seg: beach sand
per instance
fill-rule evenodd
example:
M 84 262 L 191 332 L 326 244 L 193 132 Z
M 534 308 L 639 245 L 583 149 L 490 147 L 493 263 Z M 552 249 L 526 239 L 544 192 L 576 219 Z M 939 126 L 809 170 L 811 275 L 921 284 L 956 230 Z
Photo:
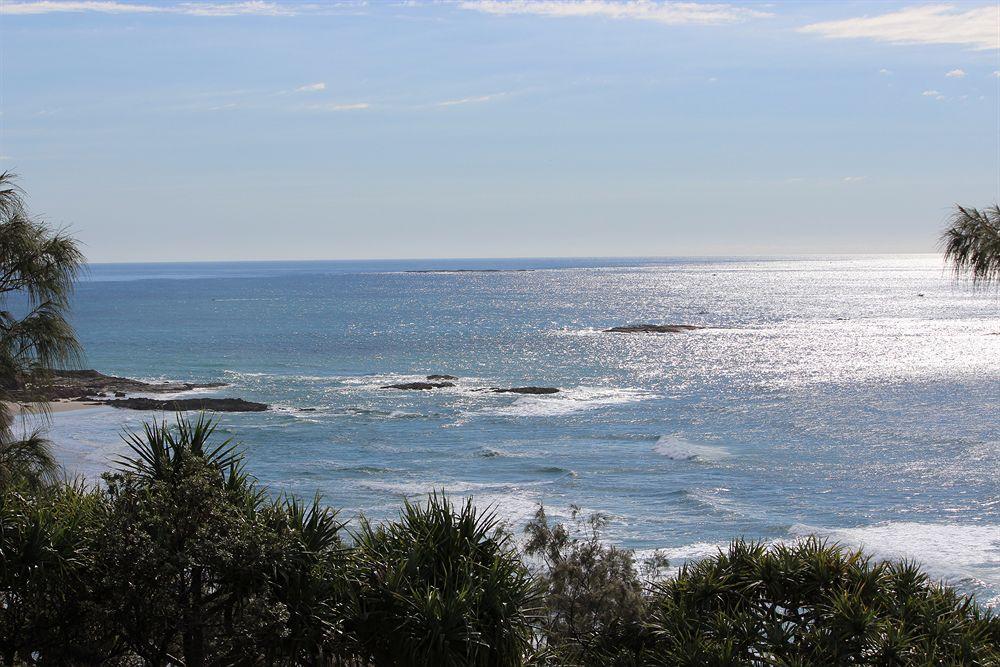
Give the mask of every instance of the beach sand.
M 47 402 L 48 410 L 50 414 L 54 414 L 98 407 L 105 407 L 96 403 L 73 401 L 64 401 L 59 400 Z M 23 405 L 9 402 L 5 402 L 5 405 L 16 414 L 39 414 L 43 411 L 41 403 L 28 403 Z

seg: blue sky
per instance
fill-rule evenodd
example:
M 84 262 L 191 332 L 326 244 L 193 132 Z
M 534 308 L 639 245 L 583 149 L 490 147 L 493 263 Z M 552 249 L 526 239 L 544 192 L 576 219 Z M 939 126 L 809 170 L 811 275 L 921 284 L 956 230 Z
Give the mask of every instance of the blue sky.
M 445 257 L 778 254 L 806 252 L 932 252 L 952 203 L 985 206 L 1000 198 L 1000 5 L 992 1 L 962 3 L 862 2 L 688 3 L 643 1 L 287 2 L 0 1 L 0 168 L 16 170 L 36 212 L 74 230 L 92 261 Z

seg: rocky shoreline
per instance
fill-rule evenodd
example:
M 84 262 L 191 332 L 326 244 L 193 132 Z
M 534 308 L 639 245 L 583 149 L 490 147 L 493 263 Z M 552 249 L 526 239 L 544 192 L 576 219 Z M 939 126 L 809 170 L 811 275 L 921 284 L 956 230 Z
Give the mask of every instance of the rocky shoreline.
M 80 370 L 53 370 L 47 372 L 49 382 L 35 386 L 22 385 L 8 391 L 9 400 L 20 403 L 70 401 L 94 406 L 103 405 L 124 409 L 172 411 L 201 410 L 221 412 L 255 412 L 267 410 L 268 405 L 237 398 L 218 398 L 206 397 L 162 400 L 145 397 L 129 397 L 133 393 L 154 394 L 176 393 L 200 389 L 213 389 L 228 386 L 222 382 L 199 383 L 183 382 L 169 382 L 155 383 L 104 374 L 92 369 Z

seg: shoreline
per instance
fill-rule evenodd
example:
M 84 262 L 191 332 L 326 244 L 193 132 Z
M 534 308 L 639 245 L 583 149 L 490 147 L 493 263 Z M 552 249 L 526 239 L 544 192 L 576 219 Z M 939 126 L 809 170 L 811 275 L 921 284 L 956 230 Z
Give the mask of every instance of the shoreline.
M 50 414 L 56 414 L 81 410 L 99 408 L 108 406 L 96 403 L 66 400 L 60 400 L 56 400 L 43 402 L 31 402 L 22 404 L 14 402 L 4 402 L 4 405 L 13 413 L 19 416 L 45 414 L 46 410 Z

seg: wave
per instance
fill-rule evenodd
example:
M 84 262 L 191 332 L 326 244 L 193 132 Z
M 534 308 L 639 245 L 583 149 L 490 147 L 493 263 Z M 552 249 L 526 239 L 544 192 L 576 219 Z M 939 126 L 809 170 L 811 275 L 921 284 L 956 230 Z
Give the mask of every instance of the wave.
M 815 534 L 845 545 L 862 549 L 884 559 L 911 559 L 917 561 L 931 575 L 976 593 L 981 602 L 989 606 L 1000 606 L 1000 525 L 967 525 L 947 523 L 928 523 L 901 521 L 851 528 L 825 528 L 799 524 L 791 526 L 788 532 L 797 537 Z
M 684 461 L 713 461 L 729 457 L 731 455 L 729 451 L 720 447 L 692 443 L 678 435 L 674 434 L 661 436 L 657 441 L 653 449 L 655 453 L 673 460 Z
M 537 472 L 547 474 L 560 474 L 575 478 L 579 475 L 574 470 L 559 466 L 552 465 L 550 466 L 540 466 L 534 469 Z
M 1000 525 L 968 525 L 901 521 L 850 528 L 828 528 L 799 524 L 788 527 L 789 538 L 768 539 L 767 544 L 789 543 L 814 535 L 851 548 L 858 548 L 879 558 L 889 560 L 909 559 L 918 562 L 928 574 L 976 595 L 979 603 L 989 607 L 1000 607 Z M 697 542 L 686 545 L 636 551 L 637 558 L 649 557 L 655 550 L 666 556 L 675 565 L 712 556 L 720 549 L 726 551 L 727 542 Z
M 631 388 L 606 388 L 581 386 L 576 388 L 564 389 L 557 394 L 520 396 L 512 404 L 501 407 L 486 408 L 475 414 L 520 417 L 545 417 L 562 416 L 612 405 L 624 404 L 642 401 L 655 397 L 650 392 Z
M 511 453 L 501 449 L 488 447 L 484 446 L 479 449 L 477 455 L 483 458 L 493 458 L 514 456 Z

